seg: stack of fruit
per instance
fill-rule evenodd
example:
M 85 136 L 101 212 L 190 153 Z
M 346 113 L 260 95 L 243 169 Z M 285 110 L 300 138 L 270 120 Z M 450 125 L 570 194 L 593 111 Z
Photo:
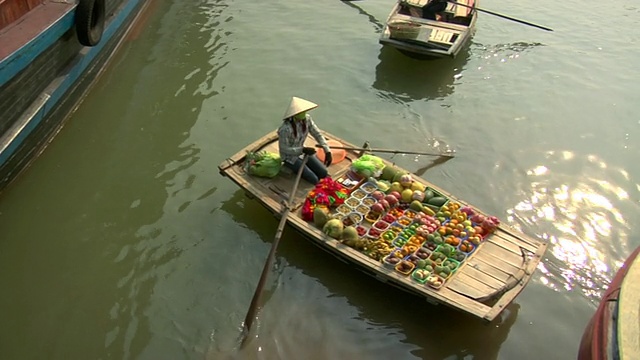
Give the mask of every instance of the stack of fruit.
M 344 225 L 354 225 L 357 240 L 350 240 L 344 243 L 404 275 L 411 274 L 412 278 L 421 283 L 437 289 L 441 287 L 481 243 L 487 235 L 495 231 L 500 222 L 496 217 L 482 215 L 472 208 L 450 199 L 434 189 L 426 186 L 408 174 L 387 166 L 379 179 L 370 178 L 368 182 L 353 190 L 343 206 L 336 209 L 341 219 L 349 220 Z M 362 218 L 358 217 L 352 214 L 361 214 Z

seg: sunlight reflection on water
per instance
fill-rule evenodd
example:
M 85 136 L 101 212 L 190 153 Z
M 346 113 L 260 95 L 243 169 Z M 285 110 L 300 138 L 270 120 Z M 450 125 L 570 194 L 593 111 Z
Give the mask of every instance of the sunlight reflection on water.
M 550 246 L 546 256 L 549 260 L 540 264 L 539 269 L 543 275 L 541 282 L 555 290 L 579 290 L 592 299 L 597 299 L 608 284 L 628 250 L 633 245 L 628 244 L 629 228 L 628 222 L 618 205 L 629 200 L 629 194 L 610 180 L 611 171 L 627 180 L 624 170 L 610 168 L 604 161 L 593 155 L 580 159 L 573 153 L 568 151 L 548 152 L 549 163 L 534 166 L 526 172 L 528 177 L 533 178 L 529 198 L 520 202 L 508 211 L 508 221 L 524 224 L 541 229 L 540 237 L 547 240 Z M 578 183 L 570 183 L 576 178 L 574 174 L 564 176 L 563 172 L 570 172 L 576 165 L 581 167 L 581 176 Z

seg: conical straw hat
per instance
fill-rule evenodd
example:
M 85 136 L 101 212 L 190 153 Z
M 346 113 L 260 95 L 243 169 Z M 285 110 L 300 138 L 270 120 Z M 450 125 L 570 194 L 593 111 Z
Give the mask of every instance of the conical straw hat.
M 283 119 L 285 119 L 315 108 L 319 106 L 314 103 L 304 99 L 296 97 L 292 97 L 292 99 L 288 108 L 285 112 Z

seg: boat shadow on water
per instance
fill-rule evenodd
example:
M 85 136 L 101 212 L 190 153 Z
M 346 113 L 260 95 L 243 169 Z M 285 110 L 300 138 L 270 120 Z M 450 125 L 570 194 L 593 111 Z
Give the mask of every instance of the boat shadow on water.
M 335 303 L 330 299 L 342 298 L 352 307 L 336 311 L 348 313 L 348 317 L 364 323 L 366 328 L 394 334 L 393 339 L 400 337 L 398 345 L 399 349 L 406 349 L 407 344 L 412 345 L 411 355 L 421 358 L 463 358 L 469 355 L 476 359 L 495 359 L 517 318 L 520 306 L 517 302 L 511 302 L 495 320 L 488 322 L 444 306 L 430 304 L 424 299 L 394 288 L 358 271 L 323 251 L 290 227 L 286 227 L 277 251 L 276 263 L 267 287 L 264 306 L 270 310 L 285 313 L 294 311 L 289 307 L 300 301 L 299 296 L 290 304 L 282 303 L 283 296 L 277 296 L 277 292 L 286 292 L 295 287 L 296 294 L 306 292 L 300 284 L 309 283 L 308 288 L 323 286 L 329 294 L 324 300 L 318 298 L 316 291 L 310 290 L 310 302 L 325 301 Z M 254 229 L 262 242 L 271 244 L 277 223 L 258 202 L 245 196 L 244 191 L 239 190 L 220 206 L 236 223 Z M 271 321 L 265 320 L 263 332 Z M 335 344 L 336 351 L 341 348 L 341 344 Z M 268 304 L 271 300 L 281 302 Z M 358 316 L 352 317 L 354 310 Z
M 439 99 L 447 97 L 453 93 L 456 79 L 460 77 L 463 69 L 470 57 L 468 48 L 463 49 L 457 57 L 453 59 L 448 58 L 432 60 L 422 60 L 409 57 L 395 49 L 384 46 L 380 49 L 379 62 L 376 68 L 376 75 L 372 87 L 380 92 L 381 96 L 402 103 L 409 101 Z

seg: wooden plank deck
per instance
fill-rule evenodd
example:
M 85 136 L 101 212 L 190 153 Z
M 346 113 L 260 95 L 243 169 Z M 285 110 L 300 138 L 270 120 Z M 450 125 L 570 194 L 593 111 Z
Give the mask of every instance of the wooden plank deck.
M 442 288 L 437 290 L 418 283 L 412 279 L 384 266 L 378 261 L 372 259 L 360 252 L 324 235 L 321 230 L 301 218 L 300 209 L 308 192 L 314 187 L 310 184 L 302 180 L 295 195 L 292 213 L 288 220 L 288 224 L 296 229 L 317 246 L 339 259 L 352 265 L 383 282 L 422 297 L 432 303 L 443 304 L 489 321 L 494 319 L 520 292 L 529 281 L 547 246 L 544 242 L 527 236 L 502 225 L 480 245 L 462 264 Z M 289 171 L 283 171 L 281 175 L 272 179 L 252 177 L 245 174 L 243 161 L 248 151 L 265 150 L 278 153 L 276 131 L 266 135 L 229 158 L 219 165 L 219 171 L 240 186 L 250 197 L 254 198 L 277 216 L 282 210 L 282 201 L 288 197 L 296 175 Z M 361 154 L 347 151 L 347 159 L 330 167 L 329 172 L 334 179 L 343 176 L 349 170 L 351 162 Z M 433 188 L 453 200 L 468 205 L 443 189 L 420 178 L 413 176 L 415 180 Z M 336 140 L 348 147 L 355 146 L 328 133 L 324 133 L 327 138 Z M 316 142 L 309 138 L 306 145 L 313 146 Z

